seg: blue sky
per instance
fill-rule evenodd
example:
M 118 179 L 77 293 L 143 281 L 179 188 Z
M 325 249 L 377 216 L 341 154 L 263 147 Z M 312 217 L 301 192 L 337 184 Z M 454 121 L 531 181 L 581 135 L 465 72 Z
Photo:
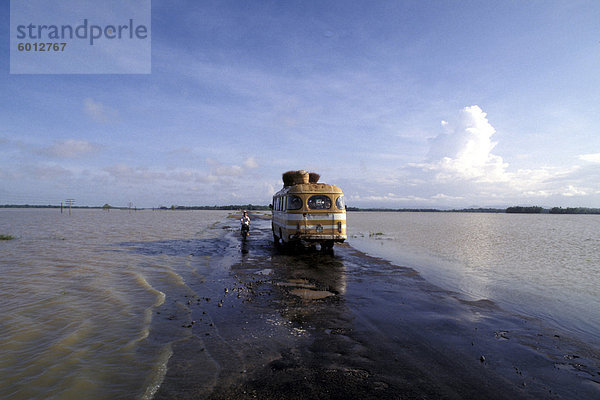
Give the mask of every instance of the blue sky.
M 269 204 L 271 195 L 281 187 L 281 173 L 292 168 L 319 171 L 323 181 L 341 186 L 351 207 L 452 207 L 528 205 L 600 207 L 600 4 L 596 1 L 269 1 L 152 1 L 152 74 L 142 75 L 9 75 L 10 4 L 4 1 L 0 9 L 2 62 L 0 80 L 0 203 L 57 204 L 68 197 L 83 205 L 125 205 L 130 202 L 142 208 L 163 205 Z

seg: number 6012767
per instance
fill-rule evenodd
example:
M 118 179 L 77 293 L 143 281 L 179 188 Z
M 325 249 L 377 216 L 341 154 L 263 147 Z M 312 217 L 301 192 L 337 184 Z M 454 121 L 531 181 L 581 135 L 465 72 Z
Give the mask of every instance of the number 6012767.
M 24 43 L 18 43 L 17 47 L 18 51 L 37 51 L 41 52 L 46 51 L 53 51 L 57 52 L 60 51 L 64 51 L 67 44 L 66 42 L 61 43 L 55 42 L 42 42 L 38 43 L 36 42 L 32 43 L 26 42 Z

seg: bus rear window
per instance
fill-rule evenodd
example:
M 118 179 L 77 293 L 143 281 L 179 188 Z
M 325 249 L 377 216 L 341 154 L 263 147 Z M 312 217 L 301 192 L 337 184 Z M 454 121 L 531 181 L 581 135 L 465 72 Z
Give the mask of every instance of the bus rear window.
M 287 199 L 287 210 L 297 210 L 302 208 L 302 200 L 300 197 L 296 196 L 288 196 Z
M 342 195 L 343 196 L 339 196 L 336 201 L 336 205 L 338 209 L 345 209 L 345 205 L 344 196 Z
M 322 195 L 314 195 L 308 199 L 308 207 L 311 209 L 330 209 L 332 204 L 331 200 L 328 196 Z

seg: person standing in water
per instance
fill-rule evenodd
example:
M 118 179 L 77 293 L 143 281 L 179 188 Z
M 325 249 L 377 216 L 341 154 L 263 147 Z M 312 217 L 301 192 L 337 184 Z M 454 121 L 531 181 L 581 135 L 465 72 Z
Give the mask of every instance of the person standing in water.
M 247 236 L 249 235 L 250 223 L 250 219 L 247 213 L 247 211 L 243 211 L 243 215 L 240 221 L 241 223 L 242 236 Z

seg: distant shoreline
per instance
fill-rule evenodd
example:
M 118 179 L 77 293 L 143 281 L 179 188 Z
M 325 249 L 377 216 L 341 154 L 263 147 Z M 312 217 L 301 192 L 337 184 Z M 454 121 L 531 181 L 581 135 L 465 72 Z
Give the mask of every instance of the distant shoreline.
M 155 207 L 145 207 L 109 206 L 71 206 L 70 209 L 90 209 L 113 210 L 132 210 L 139 211 L 144 210 L 167 211 L 190 210 L 240 210 L 242 209 L 255 211 L 266 210 L 270 210 L 269 206 L 251 205 L 238 205 L 216 206 L 175 206 L 167 207 L 163 206 Z M 23 205 L 18 205 L 6 204 L 4 205 L 0 205 L 0 209 L 5 208 L 25 208 L 48 209 L 67 209 L 70 207 L 66 205 L 31 205 L 27 204 Z
M 374 212 L 430 212 L 455 213 L 459 212 L 466 213 L 491 213 L 536 214 L 600 214 L 600 208 L 586 208 L 582 207 L 570 208 L 555 207 L 551 208 L 533 207 L 527 207 L 513 206 L 515 207 L 501 208 L 470 208 L 443 210 L 441 209 L 414 209 L 406 208 L 400 209 L 378 208 L 366 208 L 348 207 L 347 211 Z
M 348 207 L 347 212 L 426 212 L 455 213 L 459 212 L 468 213 L 506 213 L 529 214 L 600 214 L 600 208 L 572 207 L 563 208 L 561 207 L 545 208 L 537 206 L 513 206 L 506 208 L 474 208 L 452 209 L 448 210 L 431 208 L 370 208 Z M 245 205 L 205 206 L 178 206 L 164 207 L 166 206 L 140 208 L 136 207 L 100 206 L 71 206 L 72 209 L 92 209 L 115 210 L 133 210 L 138 211 L 142 210 L 165 211 L 198 210 L 238 210 L 267 211 L 271 208 L 266 205 L 256 205 L 249 204 Z M 0 209 L 5 208 L 21 208 L 52 209 L 69 208 L 65 205 L 20 205 L 7 204 L 0 205 Z

